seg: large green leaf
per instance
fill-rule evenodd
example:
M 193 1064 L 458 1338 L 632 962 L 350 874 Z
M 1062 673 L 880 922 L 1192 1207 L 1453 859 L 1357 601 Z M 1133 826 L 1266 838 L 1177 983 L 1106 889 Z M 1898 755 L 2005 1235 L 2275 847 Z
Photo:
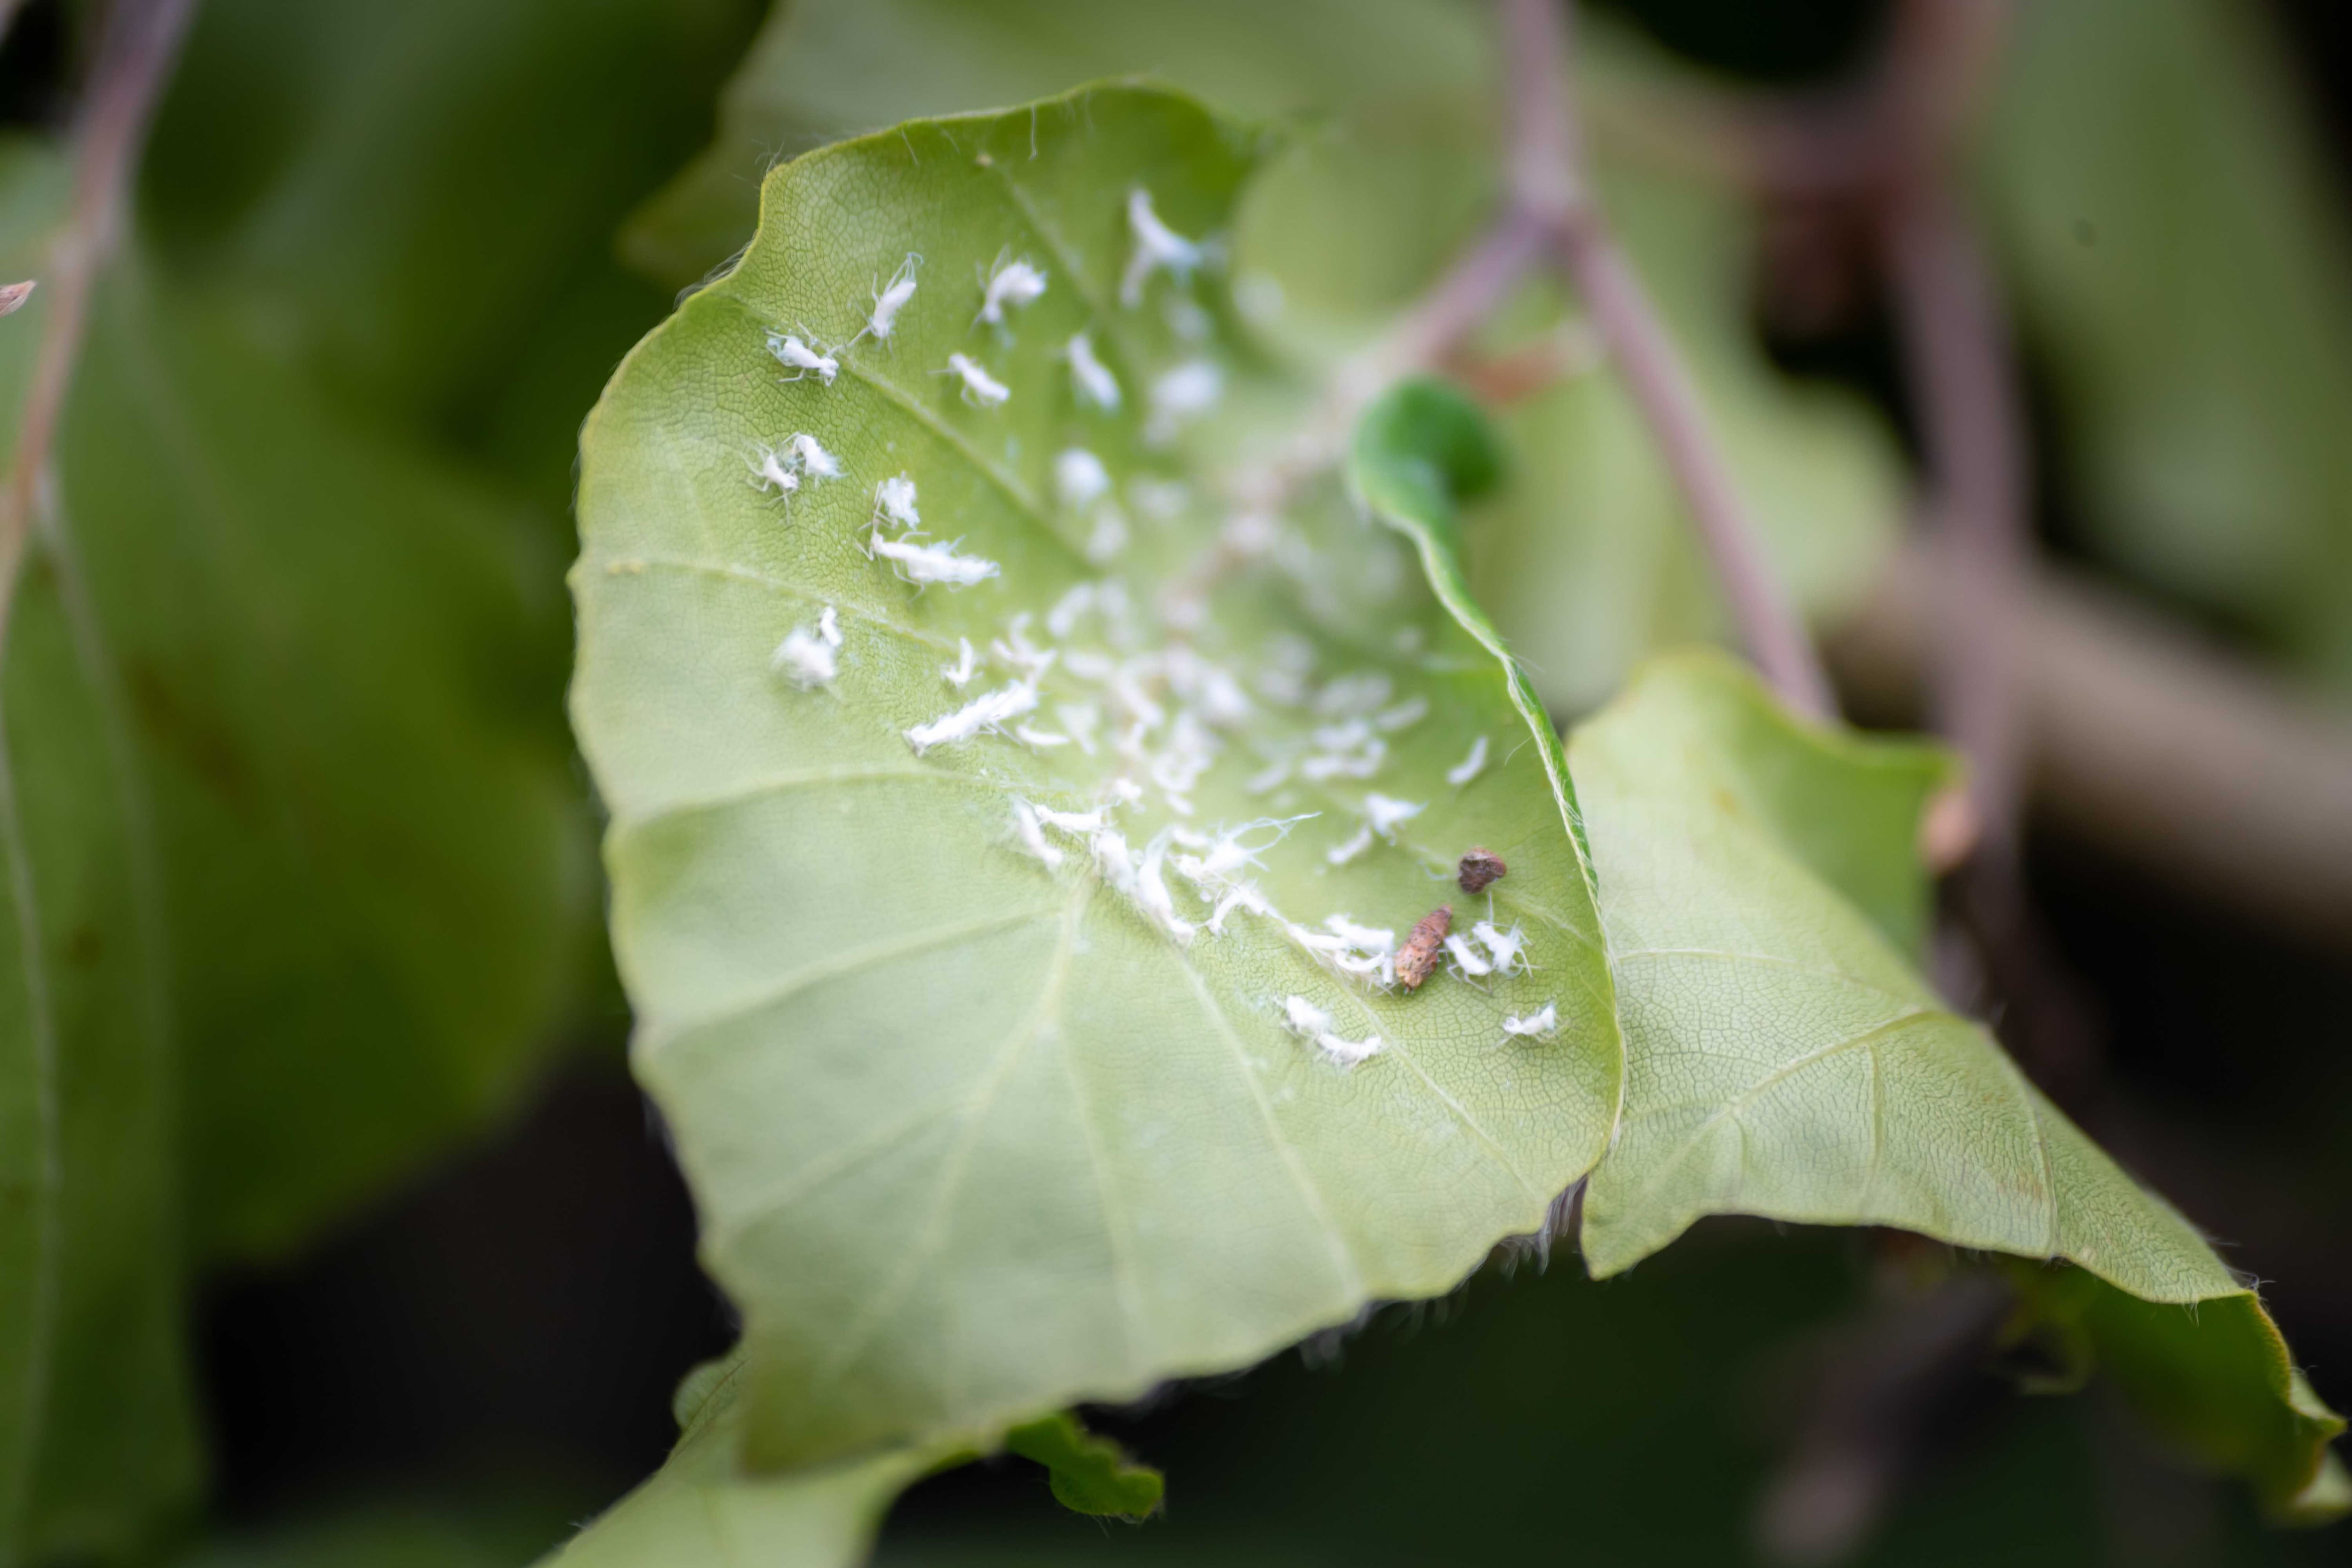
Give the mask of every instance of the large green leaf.
M 2178 1213 L 2136 1184 L 2035 1090 L 1980 1026 L 1948 1012 L 1905 958 L 1926 889 L 1912 845 L 1922 802 L 1946 774 L 1934 752 L 1811 728 L 1790 717 L 1745 673 L 1712 656 L 1659 662 L 1570 740 L 1570 754 L 1590 827 L 1627 1047 L 1625 1108 L 1611 1152 L 1590 1181 L 1584 1213 L 1584 1256 L 1596 1275 L 1628 1268 L 1706 1214 L 1742 1213 L 1801 1222 L 1894 1225 L 1960 1246 L 2074 1263 L 2091 1282 L 2062 1299 L 2127 1382 L 2181 1426 L 2200 1424 L 2211 1458 L 2254 1475 L 2275 1506 L 2325 1511 L 2324 1443 L 2340 1426 L 2291 1373 L 2283 1345 L 2253 1296 Z
M 2256 628 L 2277 647 L 2342 682 L 2352 678 L 2352 256 L 2340 209 L 2341 189 L 2315 139 L 2263 7 L 2217 0 L 2049 0 L 2021 9 L 2005 79 L 1989 121 L 1985 184 L 2030 331 L 2042 348 L 2071 440 L 2083 516 L 2100 551 L 2174 594 Z
M 583 434 L 576 725 L 610 810 L 614 939 L 638 1015 L 637 1068 L 670 1120 L 703 1218 L 705 1259 L 744 1311 L 751 1362 L 748 1437 L 763 1463 L 840 1453 L 1246 1363 L 1375 1299 L 1444 1291 L 1506 1233 L 1531 1230 L 1604 1141 L 1618 1093 L 1614 1010 L 1548 731 L 1516 705 L 1508 667 L 1428 591 L 1402 541 L 1318 492 L 1286 515 L 1226 531 L 1214 475 L 1280 443 L 1289 402 L 1254 378 L 1213 270 L 1195 274 L 1197 314 L 1165 275 L 1121 306 L 1136 191 L 1181 236 L 1220 230 L 1260 142 L 1171 93 L 1099 88 L 1007 115 L 918 123 L 806 157 L 770 176 L 760 236 L 736 271 L 694 297 L 625 363 Z M 1449 897 L 1467 927 L 1489 910 L 1451 887 L 1457 857 L 1484 844 L 1511 864 L 1491 894 L 1496 934 L 1520 931 L 1526 969 L 1474 982 L 1446 972 L 1412 994 L 1372 986 L 1378 955 L 1329 934 L 1338 916 L 1400 936 Z M 882 482 L 910 477 L 929 536 L 1001 568 L 974 587 L 916 586 L 866 551 Z M 1220 415 L 1171 446 L 1147 440 L 1149 388 L 1173 366 L 1221 363 L 1232 380 Z M 978 325 L 982 268 L 1025 257 L 1049 282 L 1000 332 Z M 753 463 L 805 433 L 845 470 L 781 499 L 760 489 Z M 1266 552 L 1223 578 L 1182 633 L 1161 612 L 1223 539 Z M 1079 404 L 1062 348 L 1082 330 L 1126 390 L 1116 416 Z M 919 286 L 888 342 L 855 341 L 874 289 L 919 252 Z M 1084 520 L 1055 490 L 1062 455 L 1082 442 L 1115 483 Z M 1021 706 L 997 733 L 949 742 L 930 729 L 982 698 Z M 838 375 L 787 376 L 768 344 L 783 332 L 831 349 Z M 971 406 L 943 368 L 975 354 L 1011 393 L 1002 406 Z M 1133 541 L 1100 568 L 1083 553 L 1115 504 Z M 1028 812 L 1106 812 L 1108 837 L 1070 837 Z M 964 643 L 990 653 L 963 688 L 949 678 Z M 1064 656 L 1025 681 L 1024 636 Z
M 88 540 L 71 506 L 44 506 L 7 613 L 0 658 L 0 1560 L 119 1557 L 133 1552 L 192 1499 L 199 1468 L 178 1317 L 181 1251 L 173 1166 L 175 1083 L 152 805 L 133 756 L 128 704 L 87 579 Z M 66 177 L 60 162 L 21 146 L 0 147 L 0 232 L 39 234 L 64 209 Z M 52 295 L 44 289 L 0 329 L 0 431 L 13 433 Z

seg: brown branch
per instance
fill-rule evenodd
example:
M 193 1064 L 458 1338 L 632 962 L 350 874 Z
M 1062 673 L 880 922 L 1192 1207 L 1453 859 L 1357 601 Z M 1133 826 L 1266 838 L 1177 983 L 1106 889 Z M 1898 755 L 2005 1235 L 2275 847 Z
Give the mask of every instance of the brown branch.
M 75 131 L 76 158 L 72 207 L 51 251 L 49 310 L 34 364 L 6 481 L 0 489 L 0 647 L 32 523 L 35 498 L 45 478 L 85 331 L 91 292 L 121 237 L 131 174 L 160 91 L 194 8 L 194 0 L 118 0 L 111 11 Z
M 1580 145 L 1564 85 L 1572 68 L 1570 27 L 1557 0 L 1505 0 L 1515 82 L 1548 81 L 1549 88 L 1522 88 L 1523 105 L 1558 118 L 1548 139 L 1557 155 L 1529 163 L 1558 213 L 1553 240 L 1558 259 L 1580 290 L 1598 335 L 1621 372 L 1688 507 L 1742 642 L 1782 700 L 1798 711 L 1822 719 L 1834 714 L 1832 694 L 1791 598 L 1763 556 L 1759 530 L 1728 470 L 1686 368 L 1631 265 L 1613 237 L 1583 175 Z

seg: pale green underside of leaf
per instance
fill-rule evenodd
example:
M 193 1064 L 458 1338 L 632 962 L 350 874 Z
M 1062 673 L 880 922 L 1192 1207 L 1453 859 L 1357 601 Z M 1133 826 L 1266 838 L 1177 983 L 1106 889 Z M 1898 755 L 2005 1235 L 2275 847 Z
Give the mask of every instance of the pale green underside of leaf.
M 1908 864 L 1918 805 L 1944 771 L 1932 754 L 1807 731 L 1785 717 L 1754 681 L 1726 661 L 1696 657 L 1652 665 L 1623 696 L 1573 734 L 1569 751 L 1590 823 L 1627 1046 L 1627 1100 L 1613 1145 L 1587 1192 L 1583 1236 L 1588 1264 L 1601 1276 L 1631 1266 L 1707 1213 L 1747 1213 L 1801 1222 L 1893 1225 L 1967 1247 L 2072 1260 L 2145 1300 L 2186 1303 L 2243 1290 L 2181 1216 L 2132 1183 L 2034 1089 L 1979 1025 L 1951 1014 L 1849 892 L 1851 879 L 1815 859 L 1820 836 L 1875 836 L 1875 855 L 1850 857 L 1849 867 Z
M 8 614 L 0 669 L 0 1560 L 121 1557 L 143 1545 L 168 1517 L 192 1503 L 199 1468 L 179 1321 L 180 1266 L 173 1147 L 174 1090 L 153 826 L 112 654 L 85 578 L 86 546 L 69 506 L 39 516 Z M 0 261 L 15 277 L 66 204 L 66 172 L 58 159 L 20 145 L 0 147 Z M 12 442 L 32 357 L 55 296 L 43 289 L 0 332 L 0 429 Z
M 1126 721 L 1100 688 L 1057 665 L 1034 723 L 1057 729 L 1062 703 L 1103 704 L 1101 749 L 1030 749 L 1006 735 L 913 751 L 902 732 L 1002 686 L 998 660 L 960 691 L 941 677 L 965 637 L 984 652 L 1018 612 L 1032 632 L 1074 656 L 1108 645 L 1097 622 L 1047 638 L 1043 618 L 1069 589 L 1097 575 L 1076 547 L 1089 536 L 1051 499 L 1055 455 L 1076 442 L 1097 452 L 1129 509 L 1135 539 L 1111 574 L 1138 608 L 1137 656 L 1161 656 L 1154 607 L 1202 555 L 1224 515 L 1209 503 L 1205 461 L 1265 447 L 1295 401 L 1255 374 L 1217 278 L 1203 275 L 1209 339 L 1192 343 L 1167 318 L 1181 291 L 1156 277 L 1139 309 L 1115 303 L 1129 253 L 1129 194 L 1150 190 L 1160 215 L 1181 235 L 1210 235 L 1232 205 L 1259 143 L 1170 94 L 1103 88 L 1029 111 L 915 125 L 804 158 L 769 179 L 761 235 L 742 264 L 637 348 L 591 418 L 583 440 L 576 725 L 612 814 L 613 934 L 636 1009 L 640 1074 L 669 1117 L 705 1225 L 705 1257 L 744 1310 L 751 1388 L 745 1429 L 763 1464 L 867 1448 L 935 1430 L 971 1431 L 1077 1399 L 1129 1397 L 1168 1376 L 1246 1363 L 1373 1300 L 1447 1289 L 1505 1235 L 1536 1227 L 1549 1202 L 1597 1156 L 1616 1102 L 1614 1014 L 1584 868 L 1505 668 L 1419 582 L 1410 553 L 1325 493 L 1296 512 L 1273 561 L 1234 573 L 1210 599 L 1196 650 L 1248 689 L 1186 819 L 1157 784 L 1118 821 L 1139 850 L 1158 829 L 1314 813 L 1245 872 L 1278 910 L 1304 926 L 1335 914 L 1394 931 L 1451 897 L 1464 917 L 1485 918 L 1450 880 L 1456 857 L 1483 843 L 1509 860 L 1495 920 L 1525 931 L 1532 971 L 1478 984 L 1442 973 L 1417 994 L 1381 994 L 1312 962 L 1276 921 L 1239 912 L 1180 945 L 1127 894 L 1097 880 L 1086 845 L 1057 837 L 1061 865 L 1023 850 L 1013 799 L 1084 809 L 1122 765 L 1108 738 Z M 1288 706 L 1350 674 L 1386 682 L 1401 716 L 1376 776 L 1245 787 L 1320 721 Z M 879 479 L 916 480 L 929 535 L 1002 566 L 981 585 L 917 591 L 860 549 Z M 1191 440 L 1156 447 L 1141 439 L 1137 405 L 1160 372 L 1206 353 L 1225 364 L 1227 402 Z M 810 432 L 847 476 L 811 485 L 787 509 L 751 485 L 753 445 Z M 1028 257 L 1050 276 L 1005 337 L 976 325 L 978 272 L 1001 253 Z M 770 655 L 793 629 L 839 616 L 838 676 L 807 691 L 770 672 Z M 888 343 L 845 345 L 872 303 L 869 292 L 919 251 L 919 288 Z M 1076 403 L 1061 346 L 1082 327 L 1127 393 L 1109 416 Z M 1286 997 L 1328 1010 L 1334 1034 L 1388 1048 L 1351 1069 L 1281 1026 Z M 783 381 L 762 340 L 772 325 L 838 348 L 838 381 Z M 982 359 L 1013 392 L 1003 408 L 977 408 L 939 373 L 952 352 Z M 1425 807 L 1341 865 L 1368 794 Z M 1130 480 L 1182 481 L 1192 499 L 1162 522 Z M 1505 1018 L 1558 1007 L 1549 1038 L 1507 1038 Z M 1284 637 L 1302 637 L 1311 679 L 1286 694 Z M 1171 868 L 1176 909 L 1195 924 L 1210 907 Z M 1445 778 L 1484 735 L 1485 770 L 1458 786 Z
M 2078 467 L 2083 517 L 2103 552 L 2179 595 L 2258 626 L 2278 647 L 2341 684 L 2352 679 L 2352 253 L 2340 191 L 2267 9 L 2219 0 L 2046 0 L 2023 9 L 1988 125 L 1982 183 L 2029 329 L 2042 349 Z
M 895 1448 L 869 1458 L 767 1477 L 746 1476 L 739 1468 L 745 1374 L 739 1360 L 697 1369 L 680 1392 L 682 1436 L 663 1468 L 545 1561 L 552 1568 L 852 1568 L 866 1561 L 883 1516 L 900 1490 L 928 1471 L 960 1456 L 952 1447 L 922 1452 Z

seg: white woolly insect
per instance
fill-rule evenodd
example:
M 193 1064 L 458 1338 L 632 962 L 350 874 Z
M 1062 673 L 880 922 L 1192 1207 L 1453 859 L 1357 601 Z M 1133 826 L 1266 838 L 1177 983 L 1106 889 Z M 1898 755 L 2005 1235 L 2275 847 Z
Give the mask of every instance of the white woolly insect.
M 1117 777 L 1110 782 L 1109 788 L 1122 801 L 1130 805 L 1139 803 L 1143 799 L 1145 792 L 1141 784 L 1133 779 L 1126 777 Z
M 1293 994 L 1284 1000 L 1285 1026 L 1299 1037 L 1310 1038 L 1329 1031 L 1332 1020 L 1328 1011 L 1318 1006 L 1303 996 Z
M 1457 787 L 1465 786 L 1474 780 L 1486 768 L 1488 751 L 1488 738 L 1482 733 L 1475 741 L 1464 761 L 1446 772 L 1445 776 L 1448 783 Z
M 1035 749 L 1053 749 L 1073 743 L 1069 736 L 1039 730 L 1033 726 L 1024 724 L 1016 727 L 1013 733 L 1017 740 Z
M 1136 871 L 1135 896 L 1147 913 L 1179 943 L 1189 943 L 1198 928 L 1178 914 L 1161 870 L 1167 857 L 1170 834 L 1164 831 L 1150 841 Z
M 1293 942 L 1321 957 L 1336 958 L 1350 954 L 1354 948 L 1345 938 L 1293 923 L 1285 923 L 1285 932 Z
M 1244 884 L 1238 884 L 1227 889 L 1220 897 L 1206 927 L 1213 933 L 1223 935 L 1224 920 L 1237 909 L 1271 919 L 1276 913 L 1272 906 L 1255 887 Z
M 831 682 L 837 673 L 838 630 L 828 639 L 822 619 L 817 628 L 797 627 L 789 633 L 776 649 L 771 660 L 772 671 L 783 675 L 803 689 L 813 689 Z
M 1424 696 L 1416 695 L 1377 714 L 1372 722 L 1382 731 L 1394 732 L 1418 722 L 1427 715 L 1431 706 Z
M 1383 764 L 1387 752 L 1386 743 L 1371 737 L 1362 742 L 1360 750 L 1350 753 L 1326 753 L 1309 756 L 1299 764 L 1299 774 L 1310 782 L 1324 782 L 1339 777 L 1367 779 L 1373 777 Z
M 1543 1008 L 1531 1016 L 1505 1017 L 1502 1026 L 1506 1035 L 1527 1037 L 1547 1037 L 1556 1033 L 1559 1026 L 1556 1002 L 1547 1002 Z
M 923 260 L 919 254 L 909 253 L 886 284 L 873 291 L 874 303 L 864 335 L 870 334 L 878 342 L 887 342 L 892 335 L 898 317 L 917 290 L 916 270 Z
M 1116 890 L 1132 894 L 1136 889 L 1136 869 L 1125 837 L 1116 830 L 1105 828 L 1092 837 L 1091 847 L 1097 870 Z
M 992 272 L 985 281 L 983 304 L 974 322 L 1003 326 L 1006 306 L 1022 307 L 1033 302 L 1046 291 L 1048 277 L 1025 258 L 1010 259 L 1001 253 Z
M 1335 914 L 1326 918 L 1324 924 L 1327 929 L 1356 947 L 1376 953 L 1392 951 L 1395 946 L 1395 934 L 1392 929 L 1372 928 L 1359 924 L 1344 914 Z
M 1382 1050 L 1383 1041 L 1379 1036 L 1371 1036 L 1360 1041 L 1350 1041 L 1332 1033 L 1326 1032 L 1317 1037 L 1316 1044 L 1327 1058 L 1341 1068 L 1352 1068 Z
M 837 615 L 834 606 L 828 605 L 822 607 L 818 626 L 818 634 L 821 639 L 831 647 L 838 648 L 843 641 Z
M 782 453 L 765 445 L 757 445 L 748 461 L 753 474 L 752 486 L 763 492 L 788 498 L 800 489 L 801 479 Z
M 1490 922 L 1479 921 L 1473 926 L 1473 935 L 1486 947 L 1493 956 L 1494 967 L 1502 973 L 1507 974 L 1528 968 L 1523 954 L 1525 938 L 1519 926 L 1516 924 L 1508 932 L 1501 931 Z
M 1034 710 L 1038 700 L 1034 687 L 1015 683 L 985 695 L 948 714 L 903 731 L 918 756 L 934 747 L 968 741 L 985 731 L 1000 731 L 1003 724 Z
M 1064 507 L 1082 513 L 1109 491 L 1112 482 L 1107 468 L 1094 453 L 1082 447 L 1070 447 L 1057 455 L 1055 467 L 1055 488 Z
M 1203 259 L 1202 247 L 1170 229 L 1157 215 L 1150 191 L 1139 185 L 1130 190 L 1127 211 L 1135 246 L 1122 279 L 1120 296 L 1123 306 L 1133 308 L 1140 303 L 1144 289 L 1152 272 L 1164 268 L 1181 283 Z
M 796 381 L 812 373 L 817 375 L 823 384 L 830 387 L 838 373 L 839 363 L 836 357 L 815 350 L 797 336 L 771 330 L 767 334 L 768 351 L 780 363 L 799 373 L 785 379 Z
M 1121 405 L 1121 392 L 1116 377 L 1096 354 L 1087 333 L 1080 332 L 1070 339 L 1063 353 L 1071 368 L 1073 381 L 1081 398 L 1106 412 L 1114 412 Z
M 879 481 L 876 489 L 876 517 L 887 519 L 906 529 L 919 528 L 920 519 L 917 505 L 917 487 L 909 476 L 903 474 Z
M 991 642 L 991 653 L 997 659 L 1024 672 L 1027 679 L 1033 684 L 1051 668 L 1058 657 L 1058 649 L 1040 649 L 1027 637 L 1027 627 L 1032 618 L 1030 612 L 1023 611 L 1008 623 L 1004 636 Z
M 966 402 L 975 406 L 991 407 L 1001 405 L 1010 398 L 1010 387 L 993 377 L 984 367 L 966 354 L 960 353 L 950 353 L 947 368 L 940 374 L 960 376 L 963 384 L 961 395 Z
M 1444 938 L 1444 947 L 1465 974 L 1475 977 L 1486 976 L 1493 972 L 1493 965 L 1486 957 L 1480 954 L 1457 932 Z
M 1328 864 L 1336 867 L 1349 863 L 1370 848 L 1373 842 L 1373 830 L 1367 825 L 1341 844 L 1327 851 L 1325 857 Z
M 1098 510 L 1083 552 L 1088 562 L 1097 565 L 1106 565 L 1122 554 L 1129 542 L 1130 534 L 1125 516 L 1117 507 L 1107 505 Z
M 1065 703 L 1056 705 L 1055 713 L 1063 727 L 1086 754 L 1092 755 L 1096 752 L 1096 737 L 1101 720 L 1099 710 L 1091 703 Z
M 968 637 L 959 637 L 960 658 L 956 665 L 942 667 L 943 679 L 959 689 L 968 684 L 977 671 L 977 654 Z
M 1425 809 L 1426 803 L 1410 803 L 1375 793 L 1366 795 L 1363 808 L 1371 829 L 1384 837 L 1392 837 L 1396 827 Z
M 1035 809 L 1028 802 L 1016 798 L 1011 804 L 1015 832 L 1024 848 L 1050 868 L 1058 868 L 1066 858 L 1064 852 L 1045 839 Z
M 1105 825 L 1104 812 L 1099 808 L 1085 813 L 1064 812 L 1038 805 L 1035 809 L 1041 822 L 1061 832 L 1082 838 L 1100 832 Z
M 1070 637 L 1081 617 L 1093 607 L 1097 588 L 1093 583 L 1079 583 L 1065 593 L 1046 613 L 1045 623 L 1049 635 L 1058 639 Z
M 952 587 L 965 587 L 999 575 L 998 563 L 982 557 L 957 554 L 955 546 L 961 541 L 934 544 L 917 544 L 908 536 L 888 541 L 877 534 L 869 540 L 871 552 L 897 563 L 898 574 L 905 580 L 921 586 L 942 583 Z
M 1147 442 L 1162 445 L 1173 439 L 1181 424 L 1214 407 L 1223 395 L 1223 374 L 1213 361 L 1194 360 L 1178 365 L 1158 376 L 1150 387 L 1151 412 L 1143 430 Z
M 841 478 L 843 470 L 837 459 L 824 449 L 814 436 L 804 433 L 795 433 L 789 439 L 788 444 L 797 466 L 807 478 L 816 481 Z

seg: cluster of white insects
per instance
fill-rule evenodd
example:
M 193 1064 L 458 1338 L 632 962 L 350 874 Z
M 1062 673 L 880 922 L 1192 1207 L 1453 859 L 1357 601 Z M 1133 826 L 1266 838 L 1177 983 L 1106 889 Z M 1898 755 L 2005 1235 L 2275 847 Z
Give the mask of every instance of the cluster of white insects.
M 1030 613 L 1014 615 L 983 651 L 964 637 L 939 676 L 960 695 L 952 707 L 902 731 L 916 755 L 998 734 L 1042 753 L 1068 748 L 1109 761 L 1108 792 L 1087 811 L 1066 811 L 1017 796 L 1010 804 L 1013 841 L 1050 870 L 1077 856 L 1176 943 L 1223 935 L 1236 917 L 1261 920 L 1339 979 L 1384 991 L 1399 983 L 1397 934 L 1336 912 L 1312 927 L 1286 917 L 1251 878 L 1262 854 L 1318 812 L 1198 830 L 1193 793 L 1265 701 L 1303 712 L 1304 737 L 1259 744 L 1263 761 L 1243 787 L 1263 796 L 1298 783 L 1350 791 L 1384 772 L 1391 738 L 1428 717 L 1426 697 L 1398 698 L 1389 675 L 1368 668 L 1314 682 L 1315 648 L 1289 634 L 1266 647 L 1250 689 L 1237 674 L 1180 640 L 1151 647 L 1122 581 L 1106 576 L 1073 586 L 1044 616 L 1040 645 Z M 1000 564 L 926 532 L 915 478 L 904 471 L 877 480 L 859 547 L 917 589 L 963 590 L 1001 576 Z M 1097 567 L 1113 562 L 1129 543 L 1129 507 L 1154 520 L 1182 513 L 1191 499 L 1175 481 L 1140 479 L 1121 497 L 1105 463 L 1076 445 L 1054 458 L 1054 491 L 1062 511 L 1087 531 L 1083 553 Z M 918 291 L 922 258 L 913 253 L 874 288 L 865 326 L 839 349 L 822 348 L 806 332 L 769 330 L 766 348 L 794 382 L 810 376 L 831 388 L 849 350 L 865 339 L 888 344 Z M 1126 205 L 1133 247 L 1119 284 L 1121 304 L 1137 308 L 1157 272 L 1185 284 L 1210 257 L 1206 247 L 1171 229 L 1139 186 Z M 1142 436 L 1158 446 L 1221 400 L 1224 378 L 1215 361 L 1195 356 L 1160 374 L 1147 387 Z M 748 454 L 753 486 L 782 500 L 845 476 L 844 465 L 812 435 L 799 432 Z M 814 625 L 794 627 L 773 652 L 772 669 L 797 689 L 816 692 L 840 679 L 843 637 L 835 608 L 826 605 Z M 1494 924 L 1491 916 L 1443 941 L 1450 972 L 1468 983 L 1528 971 L 1523 931 Z M 978 278 L 982 300 L 971 326 L 1004 334 L 1013 316 L 1048 293 L 1049 273 L 1007 248 Z M 1430 804 L 1365 789 L 1352 832 L 1322 850 L 1328 867 L 1343 867 L 1388 841 Z M 1281 1023 L 1339 1067 L 1352 1067 L 1384 1048 L 1378 1033 L 1354 1039 L 1336 1027 L 1330 1009 L 1295 994 L 1280 1001 Z M 1122 408 L 1123 389 L 1084 331 L 1059 350 L 1078 404 L 1106 414 Z M 957 350 L 939 374 L 957 379 L 963 402 L 982 410 L 1003 407 L 1013 391 L 974 355 Z M 1502 1022 L 1506 1037 L 1545 1037 L 1558 1030 L 1557 1005 Z M 1150 804 L 1176 818 L 1133 846 L 1118 816 Z M 1481 734 L 1445 778 L 1458 791 L 1486 770 L 1490 742 Z M 1206 338 L 1207 312 L 1182 298 L 1169 316 L 1179 338 Z M 1002 676 L 990 689 L 962 696 L 986 668 Z M 1058 668 L 1060 692 L 1047 712 L 1046 678 Z

